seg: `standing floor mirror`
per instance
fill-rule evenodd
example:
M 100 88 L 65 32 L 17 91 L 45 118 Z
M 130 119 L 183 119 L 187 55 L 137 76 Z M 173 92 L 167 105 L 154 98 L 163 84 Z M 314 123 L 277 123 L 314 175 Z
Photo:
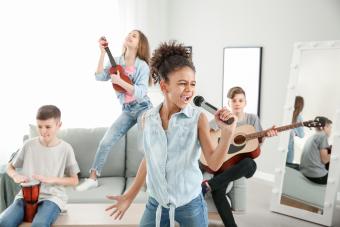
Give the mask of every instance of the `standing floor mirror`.
M 292 121 L 295 99 L 296 95 L 304 98 L 304 107 L 301 115 L 304 121 L 308 120 L 312 120 L 317 116 L 324 116 L 328 118 L 332 121 L 332 130 L 327 142 L 333 146 L 329 149 L 330 155 L 330 160 L 328 168 L 328 173 L 327 184 L 324 185 L 311 182 L 300 169 L 302 151 L 306 149 L 310 137 L 315 133 L 315 128 L 310 129 L 303 127 L 304 134 L 303 138 L 294 137 L 294 154 L 293 165 L 286 164 L 289 138 L 289 133 L 280 134 L 279 151 L 282 162 L 275 170 L 275 183 L 272 191 L 271 210 L 277 212 L 323 225 L 330 226 L 334 225 L 334 215 L 337 199 L 337 193 L 339 188 L 340 166 L 340 41 L 324 41 L 320 42 L 295 43 L 290 73 L 290 77 L 287 89 L 286 103 L 283 109 L 284 113 L 283 124 L 290 124 Z

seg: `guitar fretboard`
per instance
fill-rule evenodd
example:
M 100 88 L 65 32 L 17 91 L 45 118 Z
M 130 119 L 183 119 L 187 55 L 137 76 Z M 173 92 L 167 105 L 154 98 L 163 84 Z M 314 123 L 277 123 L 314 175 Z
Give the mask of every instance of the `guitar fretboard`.
M 275 128 L 273 128 L 279 132 L 285 131 L 291 129 L 299 127 L 304 126 L 304 122 L 297 122 L 292 124 L 279 127 Z M 269 130 L 266 130 L 254 133 L 248 134 L 245 136 L 246 140 L 250 140 L 252 139 L 264 137 L 266 136 L 268 131 L 272 129 L 267 129 Z
M 105 50 L 107 54 L 112 67 L 115 67 L 116 65 L 116 63 L 113 57 L 109 48 L 110 47 L 105 47 Z

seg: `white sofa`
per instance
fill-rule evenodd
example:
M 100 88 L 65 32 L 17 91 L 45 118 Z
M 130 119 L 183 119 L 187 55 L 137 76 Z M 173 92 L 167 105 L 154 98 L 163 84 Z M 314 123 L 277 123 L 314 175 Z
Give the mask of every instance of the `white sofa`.
M 109 194 L 122 194 L 131 184 L 135 176 L 144 153 L 142 149 L 141 137 L 135 125 L 113 148 L 106 162 L 99 181 L 100 187 L 88 191 L 82 192 L 75 191 L 73 188 L 68 188 L 67 193 L 69 197 L 69 203 L 113 203 L 104 196 Z M 75 156 L 80 168 L 80 181 L 89 176 L 89 171 L 97 149 L 99 142 L 103 136 L 107 128 L 102 128 L 76 128 L 62 129 L 59 133 L 59 137 L 71 144 L 74 150 Z M 4 171 L 4 168 L 1 168 L 0 179 L 0 195 L 1 199 L 0 204 L 0 212 L 12 202 L 13 196 L 19 188 L 7 175 Z M 245 179 L 236 180 L 228 193 L 233 209 L 237 211 L 245 211 L 246 190 L 245 185 Z M 145 203 L 147 200 L 146 188 L 143 188 L 134 201 L 136 203 Z M 211 195 L 207 194 L 208 211 L 217 211 L 212 200 Z M 24 136 L 24 139 L 37 136 L 36 128 L 31 124 L 29 134 Z

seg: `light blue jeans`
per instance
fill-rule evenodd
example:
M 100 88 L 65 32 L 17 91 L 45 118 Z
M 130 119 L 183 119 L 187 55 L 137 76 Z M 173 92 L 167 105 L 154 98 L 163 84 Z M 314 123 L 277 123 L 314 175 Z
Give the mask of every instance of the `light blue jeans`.
M 287 157 L 286 162 L 289 163 L 293 163 L 294 159 L 294 143 L 289 142 L 288 147 Z
M 175 209 L 175 221 L 178 222 L 181 227 L 208 227 L 208 215 L 206 203 L 201 192 L 200 195 L 187 204 L 182 206 Z M 156 214 L 158 203 L 153 197 L 149 197 L 144 213 L 140 222 L 140 227 L 156 227 Z M 170 226 L 169 213 L 169 209 L 162 207 L 161 221 L 160 226 L 163 227 Z
M 33 220 L 31 227 L 50 227 L 58 217 L 61 211 L 59 207 L 54 203 L 45 199 L 44 201 L 39 202 L 37 212 Z M 0 227 L 16 227 L 20 225 L 23 221 L 24 217 L 24 199 L 16 199 L 0 216 Z
M 152 103 L 147 98 L 145 101 L 141 102 L 134 101 L 127 104 L 123 104 L 123 110 L 121 114 L 115 122 L 111 126 L 106 132 L 104 136 L 100 142 L 95 156 L 95 159 L 92 164 L 90 171 L 95 170 L 97 176 L 100 176 L 102 170 L 106 160 L 110 152 L 112 147 L 123 137 L 132 126 L 136 124 L 139 116 L 145 111 L 152 108 Z

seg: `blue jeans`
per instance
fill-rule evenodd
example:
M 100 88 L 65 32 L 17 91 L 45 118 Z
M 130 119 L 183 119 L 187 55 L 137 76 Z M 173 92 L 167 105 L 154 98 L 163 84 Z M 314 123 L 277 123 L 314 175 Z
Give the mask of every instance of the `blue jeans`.
M 33 220 L 31 227 L 50 227 L 58 217 L 61 211 L 59 207 L 54 203 L 45 199 L 44 201 L 39 202 L 37 212 Z M 0 227 L 16 227 L 20 225 L 23 221 L 24 217 L 24 199 L 17 199 L 0 215 Z
M 152 106 L 151 102 L 148 100 L 139 103 L 135 101 L 127 104 L 123 104 L 123 111 L 116 121 L 108 129 L 100 142 L 90 171 L 95 170 L 97 176 L 100 176 L 102 170 L 106 160 L 110 152 L 112 147 L 123 137 L 132 126 L 136 124 L 139 116 L 145 111 L 151 108 Z
M 208 216 L 206 203 L 204 199 L 202 194 L 200 192 L 200 195 L 187 204 L 182 206 L 175 209 L 175 218 L 176 222 L 178 222 L 181 227 L 208 227 Z M 156 211 L 158 206 L 158 202 L 150 196 L 140 223 L 140 227 L 156 227 Z M 161 221 L 160 225 L 161 227 L 170 226 L 169 213 L 169 209 L 162 207 Z
M 291 141 L 288 145 L 288 149 L 286 162 L 289 163 L 293 163 L 294 159 L 294 143 L 291 143 Z

